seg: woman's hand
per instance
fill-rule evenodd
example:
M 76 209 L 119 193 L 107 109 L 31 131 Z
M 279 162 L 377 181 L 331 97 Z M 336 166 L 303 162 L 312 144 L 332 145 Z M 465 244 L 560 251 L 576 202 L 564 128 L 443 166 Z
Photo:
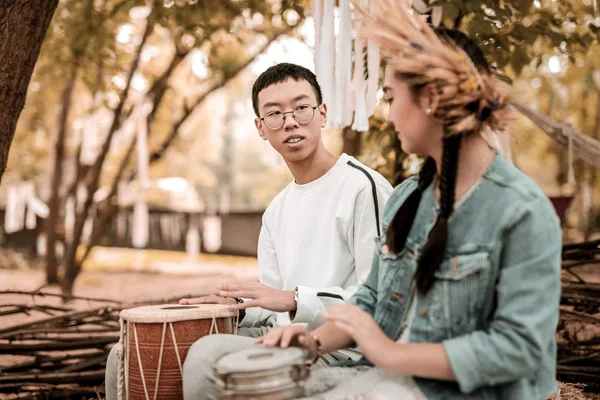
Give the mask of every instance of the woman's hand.
M 394 354 L 399 348 L 397 344 L 386 336 L 370 315 L 358 307 L 347 303 L 328 307 L 322 314 L 324 318 L 335 323 L 335 325 L 351 336 L 362 353 L 375 365 L 380 367 L 384 367 L 389 364 L 390 359 L 394 357 Z
M 289 346 L 301 347 L 307 349 L 309 352 L 309 359 L 314 360 L 317 356 L 317 345 L 311 334 L 303 327 L 296 325 L 287 325 L 285 326 L 277 327 L 269 331 L 266 335 L 255 340 L 255 343 L 261 343 L 265 345 L 265 347 L 280 347 L 285 348 Z

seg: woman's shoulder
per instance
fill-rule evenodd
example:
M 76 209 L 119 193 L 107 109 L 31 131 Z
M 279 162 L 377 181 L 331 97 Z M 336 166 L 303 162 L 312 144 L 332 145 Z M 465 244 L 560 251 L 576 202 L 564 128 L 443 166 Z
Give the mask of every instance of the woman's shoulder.
M 494 202 L 496 205 L 505 209 L 507 213 L 506 224 L 508 228 L 521 220 L 526 214 L 534 217 L 533 220 L 547 220 L 547 223 L 559 226 L 557 214 L 550 200 L 538 184 L 530 177 L 510 162 L 499 155 L 488 172 L 484 177 L 494 188 L 488 191 L 488 195 L 493 197 Z

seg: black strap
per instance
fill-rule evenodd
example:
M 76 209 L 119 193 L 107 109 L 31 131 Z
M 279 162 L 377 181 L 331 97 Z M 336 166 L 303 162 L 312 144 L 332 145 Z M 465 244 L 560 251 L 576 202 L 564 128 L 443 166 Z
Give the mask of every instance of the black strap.
M 381 236 L 380 228 L 378 200 L 377 195 L 376 184 L 373 178 L 365 169 L 349 160 L 347 163 L 350 166 L 362 172 L 366 175 L 369 180 L 371 184 L 373 198 L 374 202 L 375 214 L 377 229 L 377 236 Z
M 317 297 L 327 297 L 337 299 L 344 301 L 344 298 L 340 295 L 334 293 L 324 292 L 318 292 L 317 295 Z

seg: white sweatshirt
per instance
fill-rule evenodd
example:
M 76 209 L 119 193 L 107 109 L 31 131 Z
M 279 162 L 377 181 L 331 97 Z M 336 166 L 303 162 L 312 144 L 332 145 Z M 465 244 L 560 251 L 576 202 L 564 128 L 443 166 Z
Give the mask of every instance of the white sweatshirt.
M 278 194 L 264 213 L 258 245 L 259 278 L 261 283 L 274 288 L 291 291 L 298 287 L 299 299 L 297 309 L 293 323 L 305 323 L 310 331 L 325 322 L 320 316 L 321 311 L 330 305 L 342 301 L 331 297 L 326 293 L 340 295 L 346 302 L 365 280 L 371 267 L 375 245 L 375 238 L 379 233 L 384 207 L 393 189 L 383 176 L 367 167 L 351 156 L 343 154 L 329 171 L 315 181 L 302 185 L 292 182 L 282 192 Z M 260 308 L 248 308 L 240 327 L 254 327 L 263 325 L 273 312 Z M 288 313 L 275 313 L 278 325 L 290 324 L 290 318 Z M 377 204 L 373 199 L 376 192 Z

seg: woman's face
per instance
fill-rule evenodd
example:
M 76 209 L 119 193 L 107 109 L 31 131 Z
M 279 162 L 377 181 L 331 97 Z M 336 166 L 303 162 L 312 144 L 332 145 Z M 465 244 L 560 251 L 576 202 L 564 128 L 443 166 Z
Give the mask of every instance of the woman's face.
M 385 96 L 390 105 L 387 121 L 393 125 L 402 147 L 403 151 L 407 153 L 431 156 L 441 150 L 443 133 L 443 126 L 433 118 L 435 107 L 435 98 L 427 87 L 417 94 L 413 94 L 407 84 L 395 76 L 394 68 L 386 68 L 384 79 L 384 90 Z

